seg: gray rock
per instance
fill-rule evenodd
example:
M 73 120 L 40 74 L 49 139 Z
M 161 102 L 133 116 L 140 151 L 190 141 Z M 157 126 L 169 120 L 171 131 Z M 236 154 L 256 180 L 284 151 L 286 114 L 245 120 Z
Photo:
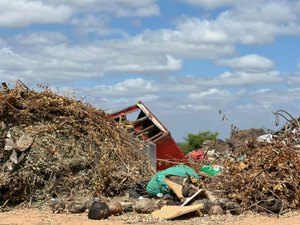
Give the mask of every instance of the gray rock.
M 66 207 L 66 203 L 62 200 L 58 198 L 52 198 L 51 201 L 50 206 L 54 214 L 55 213 L 60 213 L 64 211 Z
M 213 205 L 210 209 L 208 213 L 208 215 L 212 216 L 213 215 L 224 215 L 225 213 L 223 209 L 222 209 L 220 205 Z
M 131 203 L 124 202 L 120 202 L 120 204 L 121 204 L 123 209 L 123 213 L 132 212 L 134 211 L 133 206 L 133 204 Z
M 154 211 L 154 204 L 151 200 L 147 198 L 143 198 L 143 199 L 138 200 L 136 204 L 135 205 L 134 210 L 138 213 L 143 213 L 148 214 Z
M 81 213 L 85 212 L 86 208 L 85 206 L 85 202 L 83 201 L 71 201 L 73 202 L 69 203 L 68 207 L 68 211 L 71 213 Z

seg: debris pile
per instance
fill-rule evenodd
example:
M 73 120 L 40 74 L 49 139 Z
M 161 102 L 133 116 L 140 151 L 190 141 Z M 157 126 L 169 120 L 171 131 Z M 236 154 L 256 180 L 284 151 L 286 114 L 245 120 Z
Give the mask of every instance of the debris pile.
M 107 115 L 106 113 L 80 101 L 54 93 L 46 87 L 41 87 L 43 91 L 37 92 L 29 89 L 20 80 L 12 90 L 3 83 L 0 93 L 0 205 L 4 205 L 8 202 L 16 204 L 25 201 L 46 201 L 52 195 L 51 206 L 53 212 L 61 212 L 82 213 L 89 209 L 88 219 L 102 219 L 127 212 L 152 214 L 153 218 L 171 219 L 191 213 L 195 216 L 232 214 L 236 215 L 247 210 L 279 214 L 290 209 L 298 209 L 300 205 L 300 119 L 296 119 L 281 109 L 275 113 L 277 123 L 280 117 L 291 118 L 283 128 L 276 132 L 266 132 L 262 129 L 234 130 L 229 140 L 223 141 L 219 140 L 210 142 L 193 159 L 187 166 L 180 164 L 153 174 L 146 152 L 147 145 L 128 133 L 127 129 Z M 98 196 L 118 196 L 126 191 L 133 202 L 106 202 Z M 64 197 L 71 199 L 75 197 L 91 196 L 87 199 L 62 201 Z M 154 128 L 153 124 L 145 128 L 139 128 L 139 132 Z
M 284 208 L 294 208 L 299 207 L 299 198 L 300 196 L 298 191 L 300 174 L 299 173 L 300 166 L 299 155 L 299 151 L 290 146 L 286 146 L 281 143 L 271 145 L 267 144 L 263 145 L 259 144 L 243 151 L 243 155 L 248 156 L 243 162 L 232 162 L 227 167 L 226 171 L 216 179 L 218 185 L 221 191 L 222 190 L 224 195 L 239 202 L 244 209 L 253 209 L 269 211 L 277 213 Z
M 252 210 L 260 212 L 275 213 L 281 213 L 288 209 L 295 209 L 300 207 L 300 195 L 299 191 L 300 185 L 300 150 L 297 144 L 300 137 L 297 131 L 299 128 L 299 123 L 294 122 L 289 123 L 279 131 L 272 134 L 266 134 L 261 136 L 261 138 L 249 138 L 244 131 L 244 140 L 248 137 L 244 144 L 240 144 L 232 149 L 228 149 L 235 160 L 224 160 L 223 165 L 225 169 L 222 174 L 214 179 L 213 183 L 222 194 L 222 196 L 239 203 L 243 210 Z
M 22 82 L 18 81 L 15 87 L 11 89 L 3 82 L 0 94 L 0 192 L 0 205 L 7 201 L 17 204 L 24 201 L 43 201 L 53 193 L 63 196 L 81 196 L 90 194 L 112 196 L 121 194 L 139 180 L 149 178 L 152 174 L 152 170 L 147 164 L 147 157 L 145 153 L 146 144 L 134 139 L 120 126 L 113 121 L 104 111 L 96 109 L 90 105 L 74 99 L 56 94 L 46 87 L 39 87 L 43 90 L 39 92 L 28 89 Z

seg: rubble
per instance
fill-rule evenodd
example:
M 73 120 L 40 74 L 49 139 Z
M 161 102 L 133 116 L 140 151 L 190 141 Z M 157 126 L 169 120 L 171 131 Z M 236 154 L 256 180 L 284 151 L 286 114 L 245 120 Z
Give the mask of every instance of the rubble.
M 283 128 L 276 132 L 270 133 L 270 131 L 264 133 L 256 132 L 252 129 L 248 130 L 251 135 L 247 135 L 247 129 L 236 133 L 240 133 L 232 136 L 232 140 L 226 141 L 229 143 L 236 143 L 236 145 L 228 148 L 222 153 L 226 152 L 228 157 L 223 159 L 224 172 L 209 182 L 203 183 L 206 187 L 217 191 L 223 197 L 228 198 L 235 203 L 228 206 L 229 210 L 233 213 L 250 210 L 258 212 L 263 212 L 275 214 L 280 214 L 288 210 L 294 209 L 298 209 L 300 205 L 299 182 L 300 175 L 299 171 L 300 167 L 300 160 L 299 149 L 296 144 L 299 139 L 299 135 L 295 132 L 299 127 L 298 119 L 293 119 L 288 121 Z M 278 110 L 282 113 L 283 110 Z

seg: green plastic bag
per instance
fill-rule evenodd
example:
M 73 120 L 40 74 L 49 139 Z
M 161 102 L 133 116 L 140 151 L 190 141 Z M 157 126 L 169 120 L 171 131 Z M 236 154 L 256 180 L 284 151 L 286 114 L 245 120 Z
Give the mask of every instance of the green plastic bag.
M 167 175 L 171 175 L 183 177 L 188 177 L 188 175 L 198 180 L 199 180 L 199 175 L 191 168 L 187 166 L 181 165 L 176 165 L 178 166 L 171 167 L 165 170 L 159 172 L 155 174 L 151 180 L 149 182 L 146 188 L 147 193 L 151 195 L 156 196 L 159 194 L 165 194 L 169 193 L 169 189 L 168 186 L 163 180 Z
M 222 168 L 218 166 L 205 165 L 201 167 L 200 170 L 202 172 L 203 172 L 208 175 L 213 177 L 220 173 L 222 169 Z

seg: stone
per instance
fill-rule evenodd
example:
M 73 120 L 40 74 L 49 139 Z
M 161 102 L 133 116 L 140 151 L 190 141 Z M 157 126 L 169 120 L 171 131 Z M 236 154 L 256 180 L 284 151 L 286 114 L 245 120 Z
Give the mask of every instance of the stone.
M 60 213 L 64 211 L 66 207 L 66 203 L 62 200 L 58 198 L 52 198 L 51 201 L 50 206 L 54 214 L 55 213 Z
M 123 213 L 132 212 L 134 211 L 133 206 L 133 204 L 132 203 L 124 202 L 120 202 L 120 204 L 121 204 L 123 209 Z
M 154 204 L 151 200 L 147 198 L 143 198 L 143 199 L 138 200 L 135 205 L 134 210 L 138 213 L 143 213 L 148 214 L 154 211 Z
M 88 218 L 91 219 L 96 220 L 105 219 L 109 217 L 110 215 L 110 210 L 107 204 L 103 202 L 98 201 L 94 201 L 91 206 L 88 213 Z
M 81 213 L 85 212 L 86 208 L 85 206 L 85 202 L 83 201 L 73 201 L 69 203 L 68 208 L 68 212 L 73 213 Z
M 212 216 L 213 215 L 224 215 L 225 213 L 221 206 L 219 205 L 213 205 L 208 212 L 208 215 Z
M 123 213 L 123 207 L 121 203 L 119 202 L 110 202 L 109 201 L 108 206 L 110 210 L 110 214 L 113 215 L 118 215 Z

